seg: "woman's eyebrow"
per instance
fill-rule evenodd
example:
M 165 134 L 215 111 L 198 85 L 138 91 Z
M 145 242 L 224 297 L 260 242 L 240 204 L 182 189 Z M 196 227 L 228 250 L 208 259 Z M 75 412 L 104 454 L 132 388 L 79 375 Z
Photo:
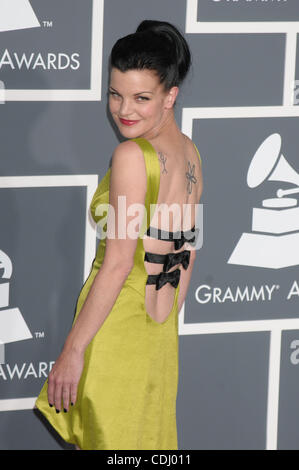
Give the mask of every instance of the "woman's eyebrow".
M 134 96 L 144 93 L 149 93 L 153 94 L 153 92 L 149 91 L 140 91 L 142 92 L 135 93 Z M 111 85 L 109 88 L 117 92 L 118 93 L 116 89 L 114 89 Z

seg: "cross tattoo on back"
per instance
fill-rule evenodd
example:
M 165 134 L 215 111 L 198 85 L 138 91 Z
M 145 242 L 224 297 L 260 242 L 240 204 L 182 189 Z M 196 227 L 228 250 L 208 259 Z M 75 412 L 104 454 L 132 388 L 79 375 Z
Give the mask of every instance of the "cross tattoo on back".
M 158 152 L 159 156 L 159 160 L 162 162 L 163 166 L 163 168 L 162 173 L 166 172 L 167 174 L 167 171 L 165 167 L 165 165 L 167 158 L 164 156 L 162 152 Z
M 186 172 L 186 176 L 188 181 L 187 186 L 187 190 L 190 195 L 192 191 L 192 183 L 196 183 L 197 181 L 196 177 L 194 176 L 195 168 L 195 164 L 192 165 L 192 169 L 189 160 L 188 163 L 188 171 Z

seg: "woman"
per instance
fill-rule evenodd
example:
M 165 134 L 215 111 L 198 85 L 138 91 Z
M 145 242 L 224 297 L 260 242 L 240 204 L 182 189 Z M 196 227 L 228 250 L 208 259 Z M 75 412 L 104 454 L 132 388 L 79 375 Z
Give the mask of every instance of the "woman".
M 111 167 L 101 181 L 91 203 L 91 212 L 96 223 L 106 220 L 107 236 L 100 241 L 90 274 L 80 293 L 73 325 L 62 350 L 35 404 L 63 438 L 80 449 L 177 449 L 176 404 L 178 377 L 178 315 L 186 296 L 195 258 L 195 216 L 202 190 L 201 160 L 197 149 L 190 139 L 181 133 L 174 118 L 174 107 L 179 88 L 190 67 L 191 57 L 187 43 L 177 28 L 166 22 L 144 20 L 134 33 L 118 40 L 112 49 L 110 60 L 109 109 L 120 132 L 127 140 L 118 145 L 113 154 Z M 108 216 L 104 220 L 102 208 L 109 203 Z M 136 231 L 136 212 L 141 208 L 139 217 Z M 174 213 L 168 210 L 175 204 Z M 151 211 L 153 205 L 160 210 Z

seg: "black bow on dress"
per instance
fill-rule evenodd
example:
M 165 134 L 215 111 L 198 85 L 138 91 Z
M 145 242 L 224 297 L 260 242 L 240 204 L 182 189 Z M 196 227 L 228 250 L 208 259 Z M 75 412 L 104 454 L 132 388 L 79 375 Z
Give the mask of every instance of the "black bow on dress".
M 176 288 L 179 282 L 180 278 L 180 268 L 175 270 L 168 273 L 162 272 L 158 275 L 157 274 L 156 283 L 156 290 L 158 290 L 162 287 L 168 282 L 171 283 L 172 286 Z
M 190 250 L 185 250 L 179 253 L 168 253 L 165 260 L 164 264 L 163 269 L 164 272 L 168 271 L 172 267 L 177 264 L 181 263 L 184 269 L 187 269 L 190 259 Z
M 175 250 L 179 250 L 184 244 L 186 242 L 187 242 L 191 245 L 195 245 L 197 237 L 198 237 L 199 229 L 200 228 L 196 228 L 195 230 L 192 229 L 188 232 L 181 231 L 181 238 L 175 238 L 173 239 L 175 247 Z M 191 233 L 190 232 L 194 233 L 193 237 L 191 238 L 190 238 L 184 235 L 187 233 Z

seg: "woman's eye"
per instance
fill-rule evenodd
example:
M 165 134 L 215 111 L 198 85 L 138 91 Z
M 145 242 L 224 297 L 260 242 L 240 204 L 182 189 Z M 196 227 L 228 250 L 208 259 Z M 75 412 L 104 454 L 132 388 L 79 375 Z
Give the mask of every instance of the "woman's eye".
M 150 99 L 148 97 L 138 96 L 137 99 L 137 101 L 146 101 Z M 108 93 L 113 96 L 115 97 L 119 97 L 118 93 L 115 92 L 111 90 L 109 90 Z

